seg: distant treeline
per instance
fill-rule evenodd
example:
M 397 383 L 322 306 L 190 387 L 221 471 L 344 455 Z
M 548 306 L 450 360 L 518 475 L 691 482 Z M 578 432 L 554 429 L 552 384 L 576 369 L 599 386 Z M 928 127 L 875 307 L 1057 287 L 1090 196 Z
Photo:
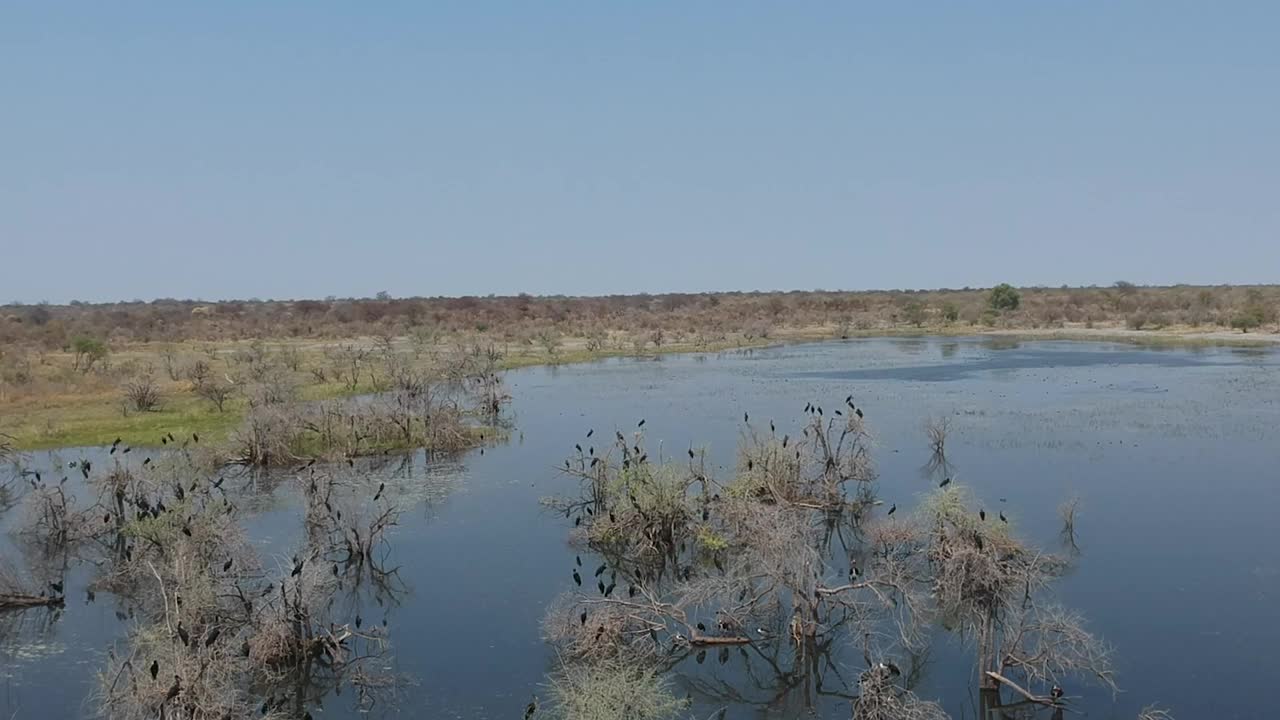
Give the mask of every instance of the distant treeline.
M 0 343 L 36 344 L 50 349 L 67 348 L 75 337 L 91 336 L 113 343 L 282 337 L 327 339 L 426 332 L 493 334 L 508 341 L 529 339 L 550 331 L 568 337 L 589 337 L 609 332 L 698 334 L 710 332 L 762 337 L 776 329 L 828 327 L 838 334 L 916 326 L 963 325 L 1015 328 L 1050 328 L 1072 326 L 1126 327 L 1132 329 L 1180 327 L 1252 329 L 1276 323 L 1280 301 L 1280 286 L 1187 286 L 1149 287 L 1120 282 L 1108 287 L 1021 288 L 997 300 L 991 289 L 692 293 L 623 295 L 594 297 L 542 296 L 429 297 L 393 298 L 382 292 L 377 297 L 315 300 L 244 300 L 211 302 L 170 299 L 143 302 L 0 305 Z

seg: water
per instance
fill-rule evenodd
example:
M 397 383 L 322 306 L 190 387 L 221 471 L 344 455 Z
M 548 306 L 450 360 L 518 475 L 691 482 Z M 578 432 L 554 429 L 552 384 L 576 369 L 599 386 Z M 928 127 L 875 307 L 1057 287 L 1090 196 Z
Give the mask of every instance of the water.
M 678 457 L 691 445 L 707 447 L 722 479 L 741 438 L 743 411 L 761 428 L 772 418 L 783 432 L 798 432 L 803 405 L 810 401 L 836 408 L 851 392 L 873 428 L 881 497 L 906 512 L 937 480 L 923 468 L 930 456 L 921 426 L 926 416 L 950 416 L 949 473 L 983 499 L 989 511 L 1003 510 L 1024 536 L 1051 549 L 1059 549 L 1057 505 L 1072 495 L 1081 499 L 1079 567 L 1059 585 L 1062 601 L 1087 615 L 1091 627 L 1115 646 L 1122 695 L 1115 699 L 1095 687 L 1068 688 L 1093 718 L 1133 718 L 1141 706 L 1156 699 L 1184 718 L 1255 718 L 1269 715 L 1280 641 L 1280 464 L 1280 353 L 1271 350 L 1138 348 L 1096 343 L 1004 342 L 976 339 L 908 339 L 803 345 L 710 356 L 676 356 L 523 370 L 509 374 L 516 428 L 509 443 L 453 460 L 415 457 L 366 469 L 404 497 L 406 509 L 394 534 L 388 564 L 399 567 L 406 590 L 398 606 L 377 607 L 360 598 L 348 610 L 388 623 L 393 643 L 391 670 L 411 679 L 394 703 L 367 713 L 450 718 L 512 718 L 540 688 L 555 660 L 541 637 L 540 620 L 549 601 L 572 588 L 568 522 L 539 508 L 539 499 L 575 489 L 556 469 L 591 427 L 601 448 L 618 428 L 628 433 L 644 417 L 648 450 Z M 86 699 L 106 648 L 125 635 L 111 595 L 83 603 L 94 568 L 69 557 L 66 610 L 0 614 L 0 716 L 67 718 L 89 715 Z M 712 648 L 704 665 L 688 659 L 671 673 L 679 695 L 693 691 L 699 718 L 724 704 L 704 692 L 723 678 L 748 701 L 730 706 L 729 718 L 790 718 L 800 716 L 803 692 L 780 693 L 767 677 L 760 688 L 744 684 L 748 668 L 735 650 L 723 666 Z M 265 558 L 283 558 L 301 534 L 293 485 L 278 478 L 227 480 L 253 498 L 247 526 Z M 953 717 L 975 717 L 968 651 L 943 638 L 933 648 L 916 692 L 941 701 Z M 31 458 L 46 471 L 84 455 L 105 464 L 103 449 L 72 449 Z M 353 693 L 325 697 L 322 718 L 355 716 Z M 835 687 L 834 670 L 855 677 L 860 658 L 837 648 L 824 688 Z M 826 694 L 818 703 L 819 717 L 848 717 L 848 701 Z M 17 507 L 0 517 L 10 528 L 23 511 Z

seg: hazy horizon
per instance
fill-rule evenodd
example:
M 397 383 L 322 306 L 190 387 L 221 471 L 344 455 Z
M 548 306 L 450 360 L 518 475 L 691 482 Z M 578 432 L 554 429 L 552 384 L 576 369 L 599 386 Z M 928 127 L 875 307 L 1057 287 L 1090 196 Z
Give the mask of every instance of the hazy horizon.
M 320 298 L 334 296 L 612 295 L 846 288 L 1037 286 L 1267 284 L 1280 280 L 1280 141 L 1280 46 L 1274 40 L 1280 5 L 1261 3 L 996 4 L 988 6 L 828 5 L 805 10 L 760 3 L 713 5 L 386 4 L 372 9 L 323 3 L 186 5 L 70 3 L 5 6 L 0 16 L 0 290 L 3 302 L 129 301 L 136 298 Z
M 283 303 L 309 301 L 338 302 L 384 300 L 425 300 L 475 298 L 515 298 L 523 295 L 538 299 L 585 299 L 674 295 L 787 294 L 828 293 L 846 294 L 981 292 L 990 290 L 992 286 L 962 286 L 956 287 L 917 288 L 912 287 L 851 289 L 847 288 L 687 290 L 594 294 L 549 293 L 545 294 L 517 293 L 488 293 L 481 295 L 397 295 L 388 293 L 386 298 L 377 297 L 378 293 L 361 296 L 340 296 L 331 294 L 323 296 L 181 297 L 139 297 L 105 300 L 86 300 L 78 298 L 61 302 L 42 300 L 32 302 L 13 300 L 7 301 L 5 307 L 42 305 L 67 306 L 73 303 L 91 305 L 128 304 L 148 304 L 166 302 L 191 303 L 255 302 L 272 303 Z M 1277 287 L 1280 283 L 1230 283 L 1208 284 L 1175 283 L 1135 285 L 1139 288 L 1156 289 L 1185 287 L 1198 288 L 1251 287 Z M 1092 290 L 1112 288 L 1122 281 L 1116 283 L 1081 285 L 1023 285 L 1008 283 L 1021 290 Z

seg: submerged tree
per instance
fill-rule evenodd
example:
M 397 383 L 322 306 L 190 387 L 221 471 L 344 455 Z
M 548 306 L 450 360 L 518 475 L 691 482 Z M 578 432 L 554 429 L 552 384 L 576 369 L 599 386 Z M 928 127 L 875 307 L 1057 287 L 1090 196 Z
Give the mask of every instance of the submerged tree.
M 692 448 L 681 458 L 650 457 L 641 428 L 629 437 L 619 432 L 606 448 L 578 444 L 562 470 L 581 481 L 582 495 L 545 501 L 573 522 L 573 541 L 603 558 L 601 564 L 577 562 L 571 573 L 574 588 L 551 607 L 544 624 L 546 637 L 558 647 L 565 672 L 621 663 L 637 668 L 668 669 L 692 654 L 700 665 L 710 651 L 723 663 L 733 648 L 774 671 L 760 693 L 713 683 L 697 687 L 708 698 L 776 705 L 785 696 L 809 706 L 821 695 L 849 698 L 856 719 L 945 717 L 940 707 L 911 693 L 915 657 L 927 649 L 929 635 L 937 626 L 954 631 L 972 643 L 984 702 L 989 707 L 1066 706 L 1058 685 L 1086 679 L 1116 689 L 1109 648 L 1085 629 L 1082 617 L 1056 604 L 1050 589 L 1069 561 L 1035 549 L 1014 536 L 1003 512 L 989 517 L 957 483 L 945 482 L 912 513 L 880 504 L 864 414 L 849 400 L 830 414 L 810 402 L 799 437 L 745 425 L 734 476 L 722 481 L 709 476 L 705 454 Z M 843 678 L 828 654 L 840 645 L 862 654 L 866 670 Z M 1016 702 L 1004 702 L 1002 689 L 1015 694 Z M 944 439 L 930 437 L 939 453 Z

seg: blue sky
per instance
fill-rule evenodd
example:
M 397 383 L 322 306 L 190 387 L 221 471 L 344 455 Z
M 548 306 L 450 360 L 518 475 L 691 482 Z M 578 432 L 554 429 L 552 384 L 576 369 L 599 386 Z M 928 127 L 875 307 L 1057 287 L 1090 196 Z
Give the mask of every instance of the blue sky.
M 1157 2 L 823 3 L 643 3 L 9 2 L 0 7 L 0 300 L 261 297 L 549 293 L 582 294 L 745 289 L 848 289 L 1016 284 L 1277 282 L 1280 258 L 1280 3 Z

